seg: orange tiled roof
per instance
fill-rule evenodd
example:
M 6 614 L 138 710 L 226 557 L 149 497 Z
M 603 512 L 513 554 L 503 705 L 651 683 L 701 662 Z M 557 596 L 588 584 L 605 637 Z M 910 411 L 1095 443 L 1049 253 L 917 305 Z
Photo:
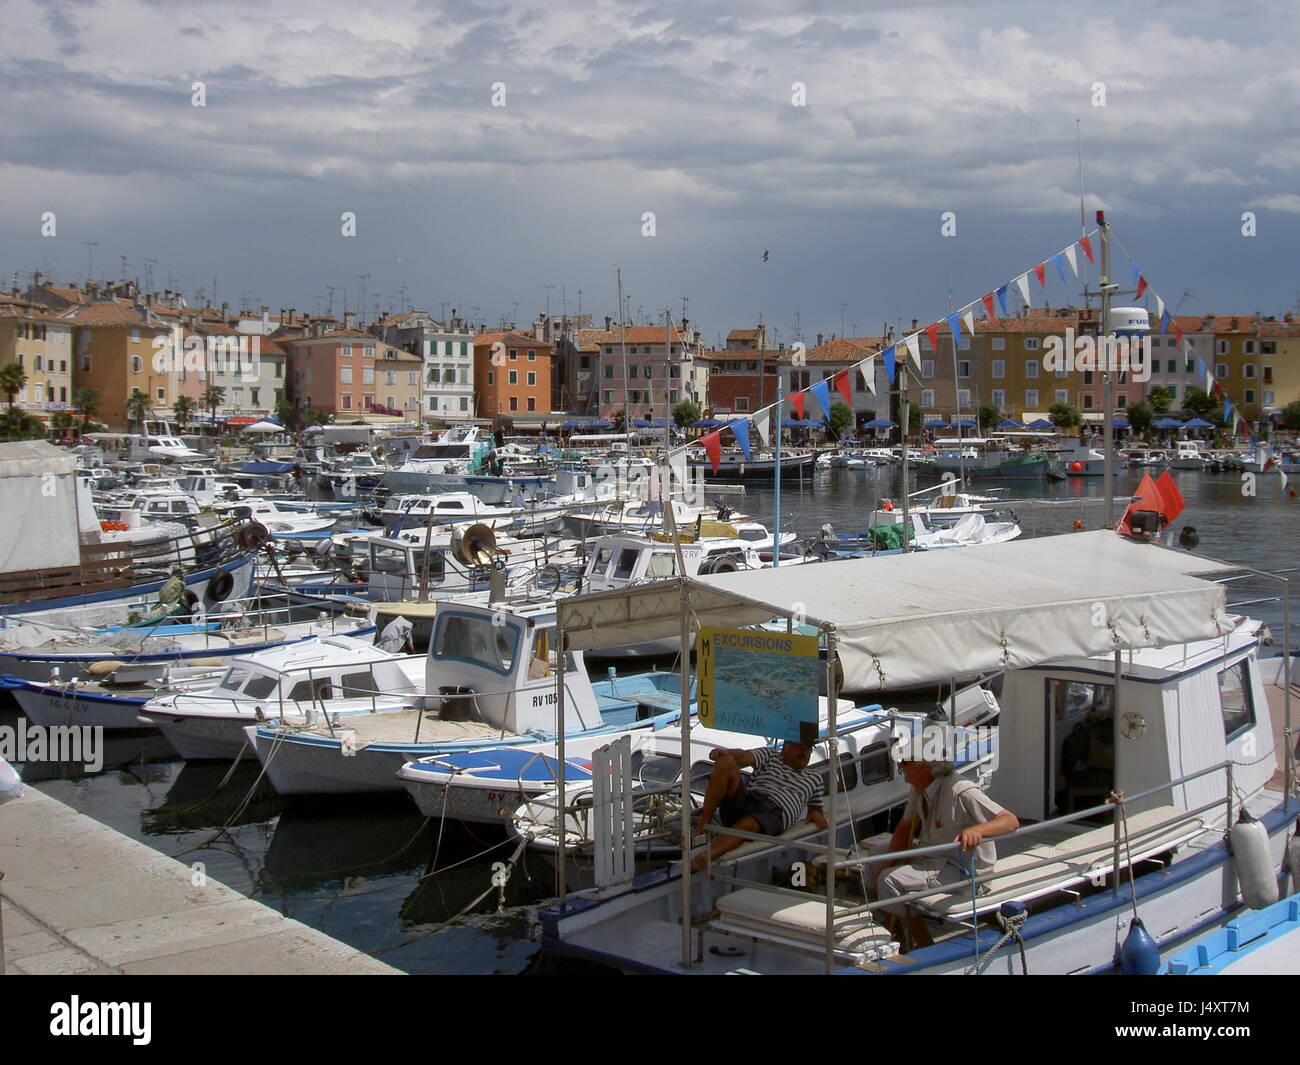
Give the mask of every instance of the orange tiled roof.
M 727 338 L 728 341 L 734 340 L 738 341 L 749 340 L 757 340 L 758 329 L 733 329 L 728 333 Z
M 665 328 L 661 326 L 626 326 L 624 331 L 627 343 L 644 344 L 663 344 L 665 340 Z M 579 330 L 579 337 L 588 336 L 595 343 L 601 345 L 615 345 L 620 343 L 621 333 L 617 327 L 609 331 L 601 330 Z M 688 342 L 677 326 L 672 327 L 672 342 L 680 344 Z
M 545 349 L 549 352 L 554 345 L 550 342 L 538 340 L 530 333 L 526 333 L 519 331 L 497 331 L 477 333 L 472 339 L 475 347 L 491 344 L 498 341 L 518 347 L 532 347 L 536 349 Z
M 158 326 L 148 327 L 142 315 L 133 310 L 128 302 L 126 306 L 115 300 L 111 302 L 102 302 L 67 309 L 60 317 L 81 326 L 131 326 L 161 329 L 166 327 Z

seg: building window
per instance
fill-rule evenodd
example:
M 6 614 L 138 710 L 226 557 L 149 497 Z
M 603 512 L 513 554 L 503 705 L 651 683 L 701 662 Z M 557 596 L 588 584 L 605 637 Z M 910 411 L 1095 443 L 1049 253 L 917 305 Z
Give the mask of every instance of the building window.
M 971 402 L 971 394 L 969 389 L 959 389 L 957 393 L 957 402 L 959 407 L 969 407 Z
M 970 361 L 964 360 L 958 361 L 958 378 L 969 378 L 971 375 L 971 365 Z
M 607 379 L 612 379 L 614 375 L 613 372 L 614 369 L 612 365 L 607 364 L 603 367 L 604 373 L 604 377 Z
M 1039 394 L 1037 389 L 1028 389 L 1025 393 L 1025 399 L 1026 407 L 1032 409 L 1037 408 L 1039 400 Z
M 166 399 L 166 390 L 162 387 L 158 387 L 156 390 L 156 402 L 160 404 L 165 403 Z
M 1262 367 L 1263 373 L 1263 379 L 1265 383 L 1272 383 L 1273 375 L 1273 367 L 1267 364 Z
M 1227 378 L 1229 375 L 1229 371 L 1228 364 L 1224 363 L 1216 363 L 1215 368 L 1215 378 Z
M 613 393 L 609 390 L 604 390 L 604 404 L 610 404 L 613 402 L 612 397 Z
M 1226 340 L 1216 340 L 1216 355 L 1225 355 L 1229 353 L 1229 342 Z
M 534 386 L 537 384 L 535 371 L 529 371 L 527 374 L 527 385 Z
M 459 408 L 461 412 L 466 412 L 468 409 L 468 402 L 467 397 L 459 397 Z
M 392 386 L 396 384 L 396 371 L 388 370 L 386 373 L 386 385 Z
M 991 350 L 1000 351 L 1005 349 L 1005 337 L 991 337 Z
M 1023 347 L 1027 350 L 1038 350 L 1041 346 L 1041 339 L 1034 337 L 1026 337 L 1023 342 Z
M 43 368 L 43 357 L 39 354 L 35 356 L 35 360 L 34 369 L 40 372 Z
M 921 396 L 921 406 L 928 409 L 934 406 L 934 390 L 923 390 Z
M 991 402 L 996 406 L 1000 408 L 1005 406 L 1006 400 L 1006 395 L 1005 390 L 999 389 L 995 389 L 991 391 Z
M 363 384 L 375 384 L 375 374 L 373 366 L 363 366 Z
M 1058 389 L 1055 393 L 1055 402 L 1060 403 L 1069 403 L 1069 395 L 1068 390 L 1062 389 Z
M 1272 407 L 1275 403 L 1275 392 L 1271 390 L 1265 390 L 1263 394 L 1263 402 L 1266 407 Z
M 636 379 L 638 375 L 638 364 L 633 364 L 629 367 L 628 374 L 628 380 Z
M 749 398 L 746 396 L 739 396 L 736 400 L 736 409 L 739 411 L 749 411 Z
M 517 384 L 518 371 L 514 370 L 508 370 L 508 384 L 513 385 Z
M 250 402 L 253 408 L 260 406 L 259 397 L 260 393 L 258 388 L 250 388 Z
M 935 375 L 935 364 L 934 360 L 922 360 L 922 377 L 926 379 L 933 379 Z
M 408 376 L 408 386 L 416 386 L 418 382 L 417 378 L 419 373 L 416 371 L 408 371 L 407 378 Z
M 352 410 L 352 398 L 351 394 L 344 394 L 341 396 L 342 406 L 342 410 Z
M 370 393 L 363 394 L 363 403 L 364 409 L 369 410 L 373 408 L 374 402 L 374 394 Z
M 494 383 L 494 371 L 487 371 L 487 385 L 492 386 Z
M 992 378 L 997 379 L 1001 379 L 1005 377 L 1005 364 L 1004 360 L 992 360 L 991 367 L 992 365 L 991 374 Z
M 397 409 L 398 405 L 395 395 L 386 395 L 385 404 L 389 409 Z
M 509 360 L 513 361 L 517 360 L 518 356 L 517 349 L 509 349 Z
M 536 354 L 535 349 L 529 349 L 527 353 L 527 357 L 529 361 L 536 361 Z
M 1185 372 L 1190 374 L 1194 371 L 1195 361 L 1192 359 L 1186 359 Z
M 353 383 L 352 372 L 352 366 L 345 366 L 340 368 L 340 384 L 349 384 Z
M 340 356 L 345 357 L 352 357 L 352 348 L 350 344 L 345 344 L 340 346 Z
M 536 402 L 534 397 L 528 397 L 526 401 L 527 409 L 529 411 L 535 411 L 536 409 L 535 404 Z
M 373 358 L 375 353 L 375 349 L 373 345 L 365 345 L 363 351 L 363 357 L 368 358 Z
M 1245 404 L 1254 404 L 1255 400 L 1255 389 L 1245 389 L 1243 396 Z
M 139 356 L 131 356 L 131 373 L 138 373 L 142 372 L 142 358 Z
M 1256 354 L 1256 342 L 1253 340 L 1247 340 L 1243 342 L 1243 354 L 1248 355 L 1252 355 Z
M 518 410 L 518 398 L 512 395 L 509 399 L 509 410 L 513 412 Z
M 1025 377 L 1028 379 L 1036 379 L 1039 375 L 1039 364 L 1037 360 L 1027 360 L 1025 364 Z
M 1122 393 L 1117 396 L 1117 404 L 1119 408 L 1126 408 L 1127 404 L 1127 395 Z
M 1247 379 L 1253 379 L 1255 376 L 1255 366 L 1252 362 L 1247 364 L 1243 365 L 1243 377 Z M 37 368 L 39 369 L 39 364 Z
M 1094 371 L 1089 370 L 1084 372 L 1083 377 L 1083 383 L 1086 385 L 1092 385 L 1094 382 Z
M 1093 408 L 1093 395 L 1089 393 L 1085 393 L 1082 397 L 1082 405 L 1085 410 Z

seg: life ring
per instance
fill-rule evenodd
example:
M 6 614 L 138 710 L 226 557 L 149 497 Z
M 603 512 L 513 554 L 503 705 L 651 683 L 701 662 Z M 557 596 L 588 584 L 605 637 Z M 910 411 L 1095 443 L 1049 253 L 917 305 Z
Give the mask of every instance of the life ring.
M 262 523 L 254 521 L 242 526 L 235 532 L 234 537 L 237 544 L 246 551 L 257 551 L 264 547 L 272 538 L 270 531 Z
M 233 575 L 229 572 L 223 569 L 217 572 L 210 580 L 205 588 L 204 597 L 211 602 L 221 602 L 227 599 L 234 590 L 235 582 Z M 189 597 L 193 593 L 187 593 L 187 601 Z

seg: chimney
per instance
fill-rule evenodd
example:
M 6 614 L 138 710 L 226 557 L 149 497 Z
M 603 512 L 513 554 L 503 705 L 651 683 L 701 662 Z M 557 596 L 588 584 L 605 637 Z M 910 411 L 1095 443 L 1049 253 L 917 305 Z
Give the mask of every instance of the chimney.
M 261 316 L 262 332 L 264 336 L 269 333 L 269 307 L 264 304 L 261 308 Z
M 228 317 L 228 302 L 224 301 L 221 306 L 222 318 L 225 319 Z
M 294 322 L 296 308 L 288 308 L 288 323 L 291 327 Z
M 357 316 L 355 311 L 345 311 L 344 316 L 344 327 L 347 329 L 355 329 Z
M 605 322 L 605 331 L 609 333 L 612 329 L 612 320 L 611 316 L 606 315 L 604 320 Z
M 918 319 L 914 317 L 912 320 L 911 325 L 912 330 L 915 331 L 918 325 Z
M 822 346 L 824 338 L 823 334 L 819 332 L 816 339 L 816 346 L 818 347 Z

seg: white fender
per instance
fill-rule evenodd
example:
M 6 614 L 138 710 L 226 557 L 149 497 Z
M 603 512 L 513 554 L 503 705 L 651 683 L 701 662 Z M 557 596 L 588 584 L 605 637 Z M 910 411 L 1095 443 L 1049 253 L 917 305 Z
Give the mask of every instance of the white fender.
M 1270 905 L 1278 900 L 1277 882 L 1270 857 L 1268 833 L 1264 826 L 1243 809 L 1236 824 L 1229 830 L 1230 844 L 1243 900 L 1250 908 L 1259 909 Z

